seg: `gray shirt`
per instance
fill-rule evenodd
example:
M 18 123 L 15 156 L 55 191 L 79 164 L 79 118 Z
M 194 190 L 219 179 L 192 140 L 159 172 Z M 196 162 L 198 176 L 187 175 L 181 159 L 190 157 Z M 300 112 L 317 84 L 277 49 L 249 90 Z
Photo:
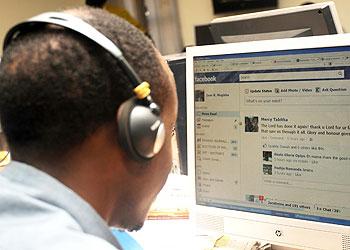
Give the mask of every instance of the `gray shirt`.
M 105 222 L 90 205 L 70 189 L 54 178 L 43 172 L 31 166 L 18 162 L 13 162 L 0 173 L 0 250 L 69 250 L 115 250 L 121 248 Z

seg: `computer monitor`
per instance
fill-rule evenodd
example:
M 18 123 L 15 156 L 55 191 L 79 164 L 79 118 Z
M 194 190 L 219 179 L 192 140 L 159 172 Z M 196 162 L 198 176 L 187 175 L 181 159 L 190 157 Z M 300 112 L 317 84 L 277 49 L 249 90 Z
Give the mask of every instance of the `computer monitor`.
M 210 24 L 195 26 L 196 40 L 196 45 L 203 45 L 260 40 L 320 35 L 343 33 L 342 27 L 339 20 L 334 3 L 332 2 L 323 3 L 300 6 L 253 13 L 239 15 L 214 19 Z
M 205 45 L 216 44 L 215 40 L 214 40 L 212 31 L 211 30 L 210 24 L 203 24 L 201 25 L 196 25 L 195 28 L 195 37 L 196 45 L 198 46 Z M 222 41 L 221 43 L 223 43 Z
M 350 62 L 350 34 L 332 35 L 191 47 L 186 50 L 187 78 L 188 161 L 189 177 L 193 181 L 194 209 L 193 217 L 199 234 L 227 234 L 248 239 L 267 241 L 279 245 L 305 249 L 350 250 Z
M 178 113 L 175 132 L 176 134 L 173 135 L 176 142 L 173 146 L 174 158 L 178 157 L 178 160 L 173 158 L 173 161 L 177 161 L 179 165 L 180 173 L 187 176 L 187 136 L 186 103 L 186 60 L 185 53 L 178 54 L 168 55 L 164 57 L 166 60 L 174 76 L 175 80 L 178 99 Z

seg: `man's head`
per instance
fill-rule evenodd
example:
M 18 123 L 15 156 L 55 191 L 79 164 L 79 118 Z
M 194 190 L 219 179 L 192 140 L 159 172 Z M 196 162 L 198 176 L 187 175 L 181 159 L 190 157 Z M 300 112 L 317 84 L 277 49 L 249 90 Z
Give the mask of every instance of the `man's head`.
M 87 166 L 84 175 L 94 175 L 101 182 L 106 183 L 104 189 L 108 194 L 100 194 L 108 199 L 112 196 L 116 196 L 112 205 L 110 201 L 107 210 L 102 207 L 98 209 L 109 222 L 127 228 L 132 228 L 142 223 L 151 201 L 164 183 L 171 161 L 170 138 L 166 139 L 164 147 L 154 159 L 142 163 L 130 161 L 117 142 L 117 133 L 118 127 L 116 122 L 118 109 L 123 102 L 132 96 L 132 85 L 115 58 L 102 48 L 77 33 L 52 25 L 48 25 L 44 28 L 22 35 L 8 46 L 4 54 L 0 68 L 0 117 L 14 159 L 20 160 L 40 167 L 49 173 L 53 172 L 57 176 L 65 176 L 62 181 L 74 189 L 89 201 L 94 195 L 87 194 L 87 188 L 81 181 L 69 179 L 62 171 L 68 173 L 81 172 L 82 166 Z M 168 137 L 176 117 L 176 97 L 173 80 L 166 66 L 161 62 L 161 58 L 148 39 L 140 32 L 124 21 L 101 10 L 83 8 L 67 11 L 89 23 L 117 44 L 130 64 L 142 79 L 151 83 L 152 97 L 160 106 Z M 70 169 L 56 169 L 64 165 Z M 115 212 L 116 208 L 123 210 L 118 213 Z M 60 160 L 66 164 L 57 164 Z M 129 183 L 129 187 L 121 187 Z M 121 190 L 111 190 L 117 187 Z M 122 200 L 126 204 L 119 204 Z M 92 147 L 97 149 L 91 152 Z M 100 154 L 95 153 L 100 150 Z

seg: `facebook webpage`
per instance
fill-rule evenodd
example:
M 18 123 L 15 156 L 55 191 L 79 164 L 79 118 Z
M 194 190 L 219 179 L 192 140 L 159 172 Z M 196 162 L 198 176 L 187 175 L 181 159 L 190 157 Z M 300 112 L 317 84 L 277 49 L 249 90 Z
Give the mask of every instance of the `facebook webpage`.
M 311 49 L 194 57 L 195 117 L 196 193 L 196 204 L 265 214 L 345 225 L 350 225 L 350 47 Z

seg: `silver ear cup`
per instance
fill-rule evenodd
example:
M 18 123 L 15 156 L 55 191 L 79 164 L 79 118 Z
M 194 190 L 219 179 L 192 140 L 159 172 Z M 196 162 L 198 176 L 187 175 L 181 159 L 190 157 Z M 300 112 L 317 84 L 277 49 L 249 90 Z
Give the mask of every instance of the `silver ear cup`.
M 153 112 L 149 107 L 137 104 L 136 98 L 131 98 L 121 105 L 118 111 L 118 137 L 121 145 L 127 152 L 137 160 L 141 160 L 150 159 L 161 150 L 165 139 L 165 134 L 164 125 L 159 116 Z
M 160 151 L 165 141 L 165 128 L 163 123 L 159 125 L 158 130 L 156 135 L 156 139 L 154 144 L 153 153 L 156 154 Z

